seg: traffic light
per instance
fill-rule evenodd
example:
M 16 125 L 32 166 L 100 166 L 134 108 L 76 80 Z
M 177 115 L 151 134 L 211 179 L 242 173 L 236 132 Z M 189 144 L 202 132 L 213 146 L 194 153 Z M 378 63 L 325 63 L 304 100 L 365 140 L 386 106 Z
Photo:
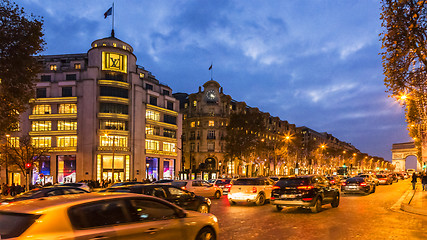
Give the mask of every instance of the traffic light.
M 32 163 L 26 163 L 25 166 L 25 170 L 27 171 L 27 175 L 29 173 L 32 167 Z
M 343 167 L 346 168 L 346 166 L 347 165 L 343 164 Z

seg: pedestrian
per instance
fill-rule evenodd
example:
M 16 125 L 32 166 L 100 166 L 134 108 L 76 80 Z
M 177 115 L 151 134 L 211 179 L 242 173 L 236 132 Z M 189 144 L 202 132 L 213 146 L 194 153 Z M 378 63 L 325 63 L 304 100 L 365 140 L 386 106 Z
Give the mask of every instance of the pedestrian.
M 424 172 L 424 173 L 421 180 L 422 181 L 423 191 L 427 191 L 427 172 Z
M 417 174 L 414 172 L 412 176 L 412 180 L 411 181 L 413 190 L 415 190 L 415 188 L 417 180 Z

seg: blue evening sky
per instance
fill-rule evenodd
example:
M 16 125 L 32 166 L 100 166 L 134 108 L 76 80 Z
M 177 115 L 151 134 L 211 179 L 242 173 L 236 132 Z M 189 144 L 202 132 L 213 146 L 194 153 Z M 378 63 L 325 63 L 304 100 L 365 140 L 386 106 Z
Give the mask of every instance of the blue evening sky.
M 352 144 L 363 152 L 391 161 L 391 148 L 393 143 L 406 142 L 411 140 L 407 133 L 403 108 L 386 93 L 381 58 L 381 44 L 379 35 L 381 31 L 379 0 L 286 0 L 281 1 L 251 0 L 155 0 L 115 0 L 115 29 L 116 37 L 132 45 L 139 64 L 143 66 L 175 92 L 193 93 L 210 78 L 209 66 L 213 61 L 213 78 L 223 86 L 224 92 L 237 101 L 244 101 L 251 106 L 299 126 L 306 126 L 320 132 L 328 132 L 341 140 Z M 27 11 L 44 18 L 46 50 L 43 54 L 87 53 L 93 40 L 110 36 L 112 16 L 104 19 L 103 13 L 112 5 L 112 0 L 21 0 L 16 2 Z

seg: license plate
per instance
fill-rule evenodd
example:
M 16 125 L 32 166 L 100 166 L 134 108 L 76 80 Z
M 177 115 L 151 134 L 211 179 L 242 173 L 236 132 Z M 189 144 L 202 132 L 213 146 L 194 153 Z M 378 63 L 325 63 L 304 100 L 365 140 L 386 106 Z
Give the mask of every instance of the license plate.
M 358 187 L 354 186 L 348 186 L 349 189 L 356 189 Z
M 280 197 L 282 198 L 296 198 L 296 195 L 293 195 L 285 194 Z

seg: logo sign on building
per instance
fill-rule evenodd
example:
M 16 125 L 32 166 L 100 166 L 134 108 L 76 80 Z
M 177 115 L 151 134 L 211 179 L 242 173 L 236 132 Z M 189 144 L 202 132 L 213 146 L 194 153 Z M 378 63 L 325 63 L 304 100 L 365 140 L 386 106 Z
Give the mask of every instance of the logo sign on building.
M 120 72 L 127 73 L 127 56 L 125 55 L 120 54 L 111 52 L 102 52 L 102 70 L 107 70 L 116 71 Z

